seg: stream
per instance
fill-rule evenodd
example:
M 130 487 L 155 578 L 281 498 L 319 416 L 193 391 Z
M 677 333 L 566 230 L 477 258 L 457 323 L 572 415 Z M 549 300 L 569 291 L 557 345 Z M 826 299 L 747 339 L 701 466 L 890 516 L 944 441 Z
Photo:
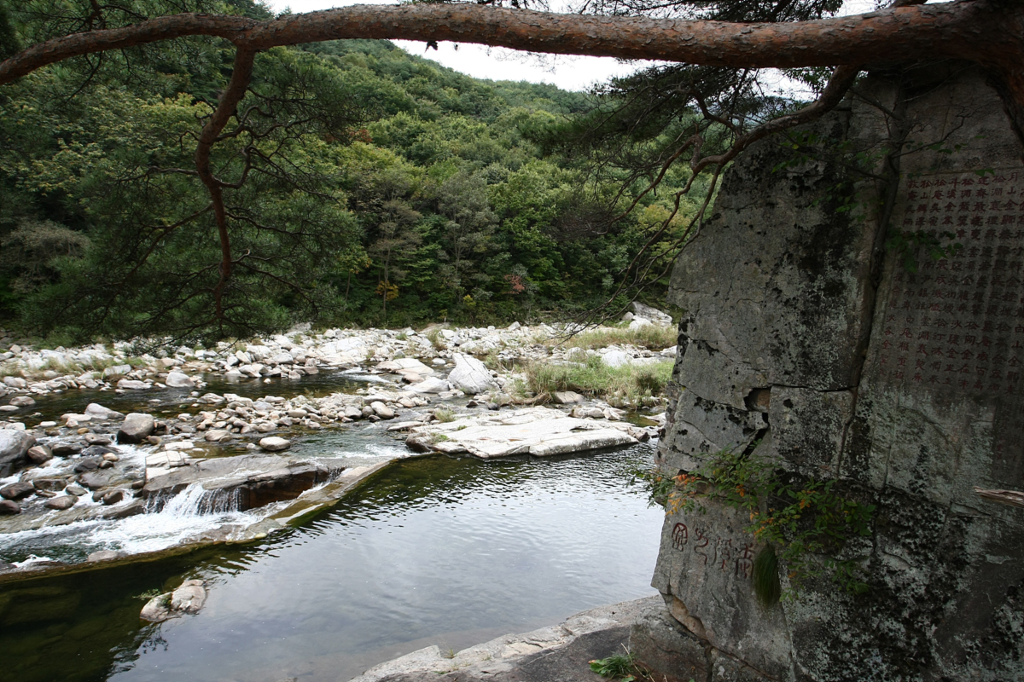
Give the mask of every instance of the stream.
M 7 584 L 0 587 L 0 666 L 5 678 L 29 681 L 168 680 L 274 682 L 291 678 L 310 682 L 347 680 L 377 663 L 432 644 L 454 651 L 505 634 L 553 624 L 578 611 L 649 594 L 662 520 L 661 509 L 649 508 L 643 490 L 627 486 L 632 468 L 649 467 L 655 448 L 642 444 L 623 449 L 555 458 L 514 458 L 494 461 L 436 456 L 396 461 L 334 507 L 300 526 L 248 545 L 220 545 L 154 561 Z M 186 490 L 156 514 L 0 537 L 0 560 L 20 562 L 35 556 L 75 558 L 101 547 L 145 548 L 172 544 L 173 535 L 212 521 L 214 515 L 242 514 L 228 510 L 201 510 Z M 293 454 L 372 459 L 403 445 L 372 425 L 320 432 L 301 439 Z M 139 620 L 139 612 L 148 597 L 193 578 L 205 579 L 210 596 L 202 612 L 154 625 Z M 189 395 L 167 392 L 151 396 L 168 410 Z M 40 404 L 51 415 L 54 406 Z

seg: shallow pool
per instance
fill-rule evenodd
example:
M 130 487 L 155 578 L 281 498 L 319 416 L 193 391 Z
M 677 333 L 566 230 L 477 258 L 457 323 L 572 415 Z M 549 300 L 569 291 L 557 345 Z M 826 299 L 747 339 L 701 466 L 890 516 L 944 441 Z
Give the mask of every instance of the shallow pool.
M 582 609 L 649 595 L 662 518 L 660 509 L 648 507 L 642 490 L 627 486 L 630 469 L 649 465 L 654 448 L 642 444 L 628 449 L 567 458 L 490 461 L 434 457 L 396 462 L 331 511 L 298 528 L 243 547 L 217 547 L 149 563 L 0 586 L 0 671 L 21 682 L 63 680 L 165 680 L 273 682 L 293 677 L 303 681 L 346 680 L 374 664 L 430 644 L 456 650 L 508 632 L 519 632 L 553 623 Z M 137 619 L 147 592 L 162 591 L 190 577 L 208 580 L 209 598 L 202 613 L 151 626 Z

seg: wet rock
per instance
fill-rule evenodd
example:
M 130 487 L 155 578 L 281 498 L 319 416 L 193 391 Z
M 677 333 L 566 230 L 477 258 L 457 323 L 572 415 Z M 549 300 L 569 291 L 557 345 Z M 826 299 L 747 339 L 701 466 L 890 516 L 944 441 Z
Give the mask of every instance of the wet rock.
M 118 450 L 101 445 L 93 445 L 83 449 L 80 453 L 82 457 L 95 458 L 102 458 L 108 454 L 115 454 Z
M 171 371 L 168 374 L 164 382 L 166 386 L 173 388 L 191 388 L 195 386 L 195 381 L 187 375 L 181 372 Z
M 59 491 L 64 489 L 67 484 L 67 480 L 63 478 L 51 477 L 53 478 L 37 478 L 32 480 L 31 482 L 36 491 Z
M 0 434 L 0 477 L 5 477 L 19 464 L 23 461 L 28 450 L 36 444 L 36 439 L 32 434 L 25 431 L 10 429 L 1 429 Z
M 84 446 L 82 443 L 60 442 L 51 445 L 51 451 L 54 456 L 61 457 L 68 457 L 79 453 L 83 450 Z
M 28 396 L 15 396 L 9 400 L 9 404 L 18 407 L 29 407 L 35 405 L 36 401 L 32 398 Z
M 23 482 L 17 482 L 0 488 L 0 497 L 9 500 L 17 501 L 25 498 L 31 495 L 35 492 L 35 488 L 31 483 Z
M 115 489 L 105 493 L 102 497 L 101 500 L 104 505 L 112 505 L 120 503 L 129 496 L 125 490 L 121 489 Z
M 92 472 L 80 474 L 78 481 L 81 485 L 91 490 L 101 489 L 109 486 L 113 478 L 113 472 L 108 473 Z
M 83 436 L 84 440 L 90 445 L 101 446 L 106 446 L 112 444 L 112 439 L 108 436 L 103 434 L 89 433 Z
M 0 500 L 0 515 L 15 515 L 21 513 L 21 508 L 19 504 L 11 500 L 5 500 Z
M 52 498 L 44 502 L 44 506 L 50 509 L 59 510 L 65 510 L 74 506 L 78 502 L 78 497 L 71 495 L 65 495 Z
M 139 443 L 152 434 L 155 428 L 155 420 L 153 416 L 149 414 L 139 413 L 131 413 L 126 416 L 119 429 L 117 435 L 117 441 L 120 443 Z
M 278 437 L 267 437 L 259 440 L 259 445 L 262 449 L 273 452 L 287 450 L 291 445 L 291 441 Z
M 76 496 L 77 497 L 81 497 L 87 494 L 89 492 L 84 488 L 77 485 L 70 485 L 64 490 L 67 494 Z
M 112 550 L 102 550 L 89 554 L 85 560 L 89 562 L 106 561 L 118 558 L 125 555 L 121 552 Z
M 454 387 L 468 394 L 476 394 L 489 390 L 495 386 L 489 371 L 483 363 L 472 356 L 456 353 L 454 357 L 456 365 L 449 375 L 448 380 Z
M 29 461 L 37 465 L 42 464 L 54 457 L 49 447 L 42 445 L 37 445 L 28 449 L 26 456 Z
M 158 623 L 185 614 L 194 614 L 199 612 L 205 602 L 206 592 L 202 580 L 188 580 L 172 592 L 166 593 L 153 598 L 144 606 L 139 617 L 146 621 Z
M 76 473 L 84 473 L 94 471 L 98 469 L 102 461 L 103 461 L 101 457 L 89 457 L 80 461 L 74 466 L 73 471 Z

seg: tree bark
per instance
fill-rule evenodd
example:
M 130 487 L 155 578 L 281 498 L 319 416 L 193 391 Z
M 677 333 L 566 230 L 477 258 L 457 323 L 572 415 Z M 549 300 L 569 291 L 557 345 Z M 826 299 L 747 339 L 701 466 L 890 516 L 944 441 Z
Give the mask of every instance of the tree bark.
M 897 7 L 861 15 L 806 22 L 754 24 L 555 14 L 472 5 L 355 6 L 288 16 L 262 22 L 239 17 L 187 14 L 160 17 L 121 28 L 90 31 L 61 37 L 32 46 L 0 64 L 0 84 L 7 83 L 38 68 L 76 56 L 193 35 L 224 37 L 243 49 L 259 51 L 276 46 L 355 38 L 384 38 L 479 43 L 535 52 L 662 60 L 719 66 L 752 68 L 845 65 L 876 65 L 949 58 L 963 59 L 1001 70 L 1014 62 L 1020 70 L 1022 37 L 1020 30 L 1024 7 L 1008 0 L 965 0 L 951 3 Z

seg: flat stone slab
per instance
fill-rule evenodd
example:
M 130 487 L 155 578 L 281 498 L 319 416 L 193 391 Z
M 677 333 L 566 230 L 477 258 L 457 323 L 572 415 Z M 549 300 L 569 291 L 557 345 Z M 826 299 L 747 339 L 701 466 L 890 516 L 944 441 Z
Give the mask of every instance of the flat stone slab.
M 607 679 L 589 670 L 589 661 L 623 652 L 623 646 L 627 644 L 631 625 L 646 606 L 663 603 L 659 595 L 597 608 L 574 615 L 558 625 L 543 628 L 522 634 L 510 634 L 460 651 L 453 656 L 446 656 L 436 644 L 371 668 L 350 682 L 556 682 L 596 682 Z
M 499 414 L 466 417 L 445 423 L 435 423 L 411 429 L 411 434 L 407 442 L 411 447 L 452 454 L 464 452 L 486 459 L 521 454 L 544 456 L 578 452 L 637 443 L 638 439 L 631 434 L 632 427 L 625 424 L 608 424 L 570 417 L 557 410 L 541 407 L 532 407 Z

